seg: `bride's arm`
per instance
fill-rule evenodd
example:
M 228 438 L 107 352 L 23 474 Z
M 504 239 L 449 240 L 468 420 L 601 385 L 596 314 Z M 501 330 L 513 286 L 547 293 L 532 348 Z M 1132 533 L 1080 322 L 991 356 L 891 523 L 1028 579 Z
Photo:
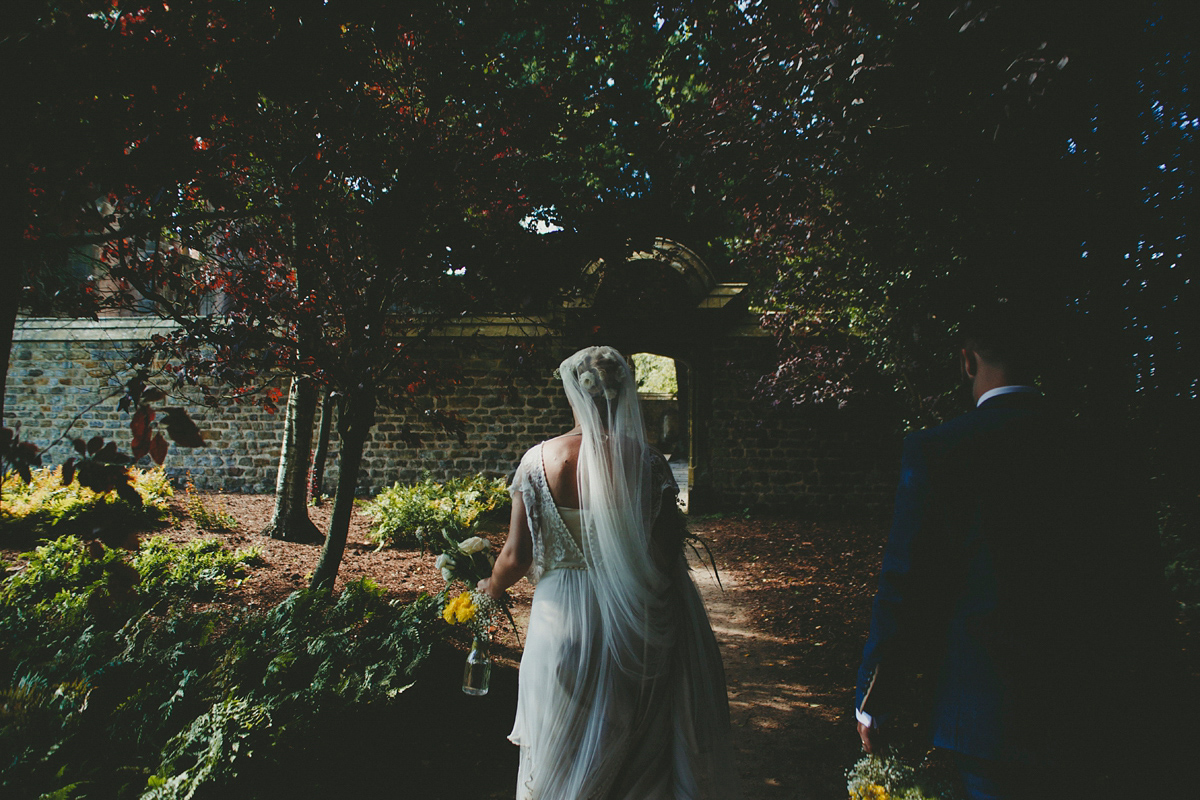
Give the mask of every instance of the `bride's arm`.
M 657 567 L 661 572 L 670 574 L 683 551 L 683 543 L 687 536 L 687 526 L 686 519 L 676 503 L 677 492 L 672 489 L 663 489 L 660 510 L 654 522 L 651 534 L 653 557 Z
M 533 542 L 521 493 L 513 494 L 509 534 L 501 551 L 495 562 L 491 576 L 480 581 L 477 586 L 478 590 L 487 594 L 495 600 L 500 601 L 505 595 L 506 590 L 527 573 L 533 561 Z

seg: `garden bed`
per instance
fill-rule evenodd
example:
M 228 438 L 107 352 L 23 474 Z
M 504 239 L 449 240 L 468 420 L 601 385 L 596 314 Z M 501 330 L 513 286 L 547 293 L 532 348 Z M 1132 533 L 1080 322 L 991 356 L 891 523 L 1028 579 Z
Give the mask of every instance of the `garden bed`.
M 727 590 L 701 584 L 712 607 L 727 667 L 739 763 L 750 798 L 844 797 L 844 771 L 860 755 L 850 712 L 854 678 L 888 522 L 877 517 L 821 523 L 794 518 L 715 517 L 692 518 L 691 527 L 710 541 Z M 460 693 L 461 664 L 468 643 L 462 631 L 452 629 L 417 671 L 415 688 L 393 707 L 368 708 L 331 716 L 313 735 L 264 774 L 245 773 L 244 796 L 348 796 L 380 791 L 407 796 L 511 798 L 518 752 L 505 739 L 515 712 L 519 645 L 507 628 L 499 635 L 491 694 L 479 699 Z M 219 533 L 202 531 L 187 513 L 184 496 L 176 494 L 155 533 L 182 545 L 199 537 L 216 536 L 230 549 L 257 547 L 261 560 L 239 584 L 210 601 L 193 601 L 193 609 L 216 608 L 232 616 L 245 610 L 269 610 L 306 584 L 319 556 L 321 546 L 269 540 L 258 534 L 271 518 L 271 496 L 197 494 L 208 510 L 223 511 L 236 520 L 236 529 Z M 368 537 L 370 519 L 354 514 L 336 590 L 365 577 L 382 588 L 388 598 L 407 603 L 444 585 L 430 554 L 415 548 L 377 548 Z M 524 580 L 513 589 L 514 611 L 523 628 L 532 592 Z M 506 526 L 493 520 L 482 530 L 497 547 L 503 542 Z M 309 508 L 312 519 L 322 531 L 328 527 L 330 506 Z M 20 548 L 0 547 L 0 554 L 11 568 L 19 562 Z M 1194 630 L 1181 621 L 1195 674 Z

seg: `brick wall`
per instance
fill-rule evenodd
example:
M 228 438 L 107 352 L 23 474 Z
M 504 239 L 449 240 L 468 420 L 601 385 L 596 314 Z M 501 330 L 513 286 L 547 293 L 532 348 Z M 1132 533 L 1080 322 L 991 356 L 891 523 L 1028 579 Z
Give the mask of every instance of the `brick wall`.
M 708 424 L 711 454 L 712 505 L 722 509 L 788 510 L 821 515 L 835 515 L 864 512 L 885 513 L 890 509 L 898 476 L 901 439 L 890 420 L 831 408 L 774 409 L 752 397 L 756 381 L 772 365 L 772 340 L 760 337 L 738 337 L 716 344 L 712 360 L 712 416 Z
M 427 471 L 435 476 L 451 476 L 477 472 L 506 476 L 516 467 L 525 450 L 536 443 L 569 430 L 575 424 L 560 383 L 548 368 L 539 382 L 517 379 L 512 385 L 516 397 L 511 396 L 503 376 L 508 372 L 500 355 L 468 352 L 452 343 L 434 343 L 429 349 L 431 359 L 458 365 L 458 386 L 438 407 L 458 414 L 465 422 L 464 438 L 460 441 L 456 434 L 431 432 L 422 421 L 420 410 L 399 414 L 382 406 L 366 449 L 360 487 L 364 489 L 417 480 Z M 404 443 L 402 433 L 406 425 L 423 439 L 419 447 Z M 330 490 L 336 477 L 336 464 L 327 478 Z
M 770 361 L 770 339 L 734 336 L 714 344 L 707 357 L 712 403 L 697 421 L 708 431 L 708 463 L 697 468 L 708 476 L 712 497 L 706 506 L 728 509 L 796 509 L 814 513 L 832 513 L 889 507 L 899 459 L 899 436 L 878 421 L 835 411 L 775 411 L 755 404 L 751 397 L 754 381 Z M 381 407 L 365 453 L 359 485 L 364 494 L 395 482 L 412 482 L 427 472 L 440 478 L 476 472 L 507 476 L 529 446 L 572 427 L 568 404 L 550 368 L 535 370 L 536 380 L 517 380 L 508 393 L 500 347 L 461 346 L 445 339 L 430 346 L 429 358 L 456 368 L 460 384 L 443 405 L 465 419 L 465 438 L 428 431 L 419 408 L 403 414 Z M 20 424 L 23 438 L 43 445 L 58 438 L 74 417 L 80 417 L 66 439 L 51 449 L 46 463 L 60 463 L 71 455 L 69 438 L 100 434 L 128 448 L 128 415 L 117 411 L 115 396 L 126 377 L 125 358 L 131 348 L 165 326 L 160 322 L 111 318 L 103 321 L 21 320 L 16 331 L 5 397 L 5 426 Z M 174 404 L 186 406 L 206 437 L 207 448 L 169 448 L 167 471 L 179 482 L 188 474 L 198 488 L 251 492 L 273 492 L 284 413 L 270 414 L 254 406 L 214 409 L 172 398 Z M 338 465 L 336 428 L 325 475 L 327 492 L 335 485 Z M 569 342 L 551 343 L 546 360 L 556 363 L 576 348 Z M 407 444 L 402 433 L 406 426 L 423 437 L 419 447 Z M 647 407 L 657 414 L 672 404 L 664 401 Z

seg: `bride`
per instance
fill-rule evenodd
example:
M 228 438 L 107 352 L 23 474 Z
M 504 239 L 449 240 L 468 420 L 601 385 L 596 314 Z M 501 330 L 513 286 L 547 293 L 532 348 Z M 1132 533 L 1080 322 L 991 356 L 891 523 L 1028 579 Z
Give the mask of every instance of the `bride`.
M 739 797 L 729 743 L 728 709 L 720 653 L 683 557 L 683 521 L 673 507 L 677 488 L 663 457 L 647 445 L 633 376 L 623 357 L 610 347 L 590 347 L 564 360 L 559 370 L 577 424 L 572 431 L 532 447 L 523 458 L 510 488 L 513 504 L 509 536 L 490 575 L 477 588 L 498 600 L 524 574 L 536 585 L 520 671 L 517 716 L 509 739 L 520 746 L 517 800 L 641 800 Z

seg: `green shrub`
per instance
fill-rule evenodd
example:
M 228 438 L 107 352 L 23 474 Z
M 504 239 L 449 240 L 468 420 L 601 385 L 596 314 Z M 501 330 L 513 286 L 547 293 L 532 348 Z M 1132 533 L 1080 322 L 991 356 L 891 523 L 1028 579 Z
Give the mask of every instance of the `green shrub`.
M 214 508 L 210 508 L 196 492 L 189 474 L 185 488 L 185 496 L 183 504 L 188 514 L 200 529 L 213 532 L 230 532 L 238 529 L 238 520 L 226 510 L 222 497 L 219 494 Z
M 84 543 L 77 536 L 67 535 L 47 542 L 26 555 L 27 563 L 0 585 L 0 606 L 23 609 L 37 615 L 68 616 L 80 613 L 90 604 L 119 602 L 147 606 L 169 596 L 207 598 L 244 576 L 247 566 L 257 563 L 261 557 L 257 548 L 234 552 L 226 550 L 217 539 L 196 539 L 185 545 L 175 545 L 162 536 L 151 537 L 141 543 L 137 552 L 127 559 L 123 550 L 109 548 L 98 542 Z
M 432 543 L 441 544 L 443 530 L 458 542 L 467 537 L 482 517 L 502 507 L 509 502 L 504 479 L 475 475 L 440 483 L 428 478 L 412 486 L 395 485 L 382 491 L 362 509 L 376 521 L 368 537 L 381 547 L 406 542 L 414 542 L 424 546 Z
M 144 502 L 140 509 L 119 498 L 115 492 L 98 494 L 76 482 L 63 487 L 61 467 L 34 470 L 32 482 L 27 484 L 15 473 L 6 474 L 2 488 L 4 504 L 0 512 L 0 521 L 7 532 L 19 532 L 45 535 L 57 526 L 101 516 L 107 524 L 123 524 L 133 528 L 141 528 L 156 521 L 165 513 L 173 490 L 162 468 L 143 470 L 131 467 L 135 487 Z
M 675 395 L 678 391 L 678 386 L 674 360 L 667 357 L 648 353 L 637 353 L 632 355 L 631 360 L 636 376 L 638 390 L 642 392 L 670 394 Z
M 246 567 L 262 564 L 261 550 L 257 547 L 231 552 L 217 538 L 197 538 L 184 545 L 174 545 L 166 537 L 156 536 L 142 542 L 132 564 L 141 577 L 140 590 L 163 597 L 177 595 L 208 598 L 218 591 L 240 580 L 245 575 Z
M 389 705 L 407 688 L 441 630 L 428 595 L 407 606 L 385 600 L 383 591 L 366 580 L 351 584 L 336 598 L 325 592 L 299 591 L 269 612 L 232 617 L 154 602 L 159 589 L 186 587 L 213 557 L 208 547 L 174 548 L 157 539 L 139 554 L 146 578 L 128 600 L 96 614 L 93 604 L 81 603 L 74 614 L 61 614 L 58 601 L 95 589 L 106 564 L 118 563 L 121 555 L 107 550 L 89 560 L 78 540 L 52 543 L 35 560 L 39 564 L 6 582 L 0 595 L 0 638 L 17 646 L 0 648 L 0 796 L 20 790 L 21 796 L 185 798 L 199 791 L 206 797 L 233 790 L 250 765 L 261 771 L 308 738 L 326 715 Z

